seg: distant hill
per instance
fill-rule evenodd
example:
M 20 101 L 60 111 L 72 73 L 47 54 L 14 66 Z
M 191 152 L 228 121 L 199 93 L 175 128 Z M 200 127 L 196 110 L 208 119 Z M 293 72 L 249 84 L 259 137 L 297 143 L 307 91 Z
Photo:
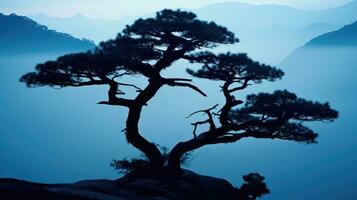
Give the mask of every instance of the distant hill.
M 327 10 L 318 11 L 317 10 L 318 14 L 314 20 L 316 21 L 334 24 L 348 24 L 352 23 L 357 20 L 357 0 L 352 0 L 352 1 L 344 5 L 335 8 L 325 9 Z
M 94 45 L 92 41 L 81 39 L 77 39 L 68 34 L 60 33 L 53 30 L 49 30 L 46 26 L 41 25 L 26 17 L 20 16 L 13 14 L 9 15 L 5 15 L 0 13 L 0 54 L 8 54 L 17 53 L 21 54 L 26 53 L 39 53 L 62 52 L 69 52 L 82 51 L 90 49 L 94 47 Z
M 352 24 L 348 25 L 347 25 L 340 29 L 339 30 L 327 33 L 313 39 L 305 45 L 308 46 L 329 46 L 327 47 L 336 46 L 345 46 L 343 47 L 349 46 L 353 46 L 357 47 L 357 21 Z
M 303 92 L 309 92 L 313 95 L 317 90 L 319 94 L 333 95 L 330 98 L 335 98 L 340 95 L 347 96 L 353 93 L 357 88 L 357 83 L 355 80 L 355 75 L 357 71 L 357 21 L 338 30 L 324 34 L 313 39 L 308 43 L 292 52 L 280 65 L 286 72 L 286 78 L 282 81 L 286 81 L 285 85 L 290 85 L 299 88 L 300 86 Z M 298 81 L 294 82 L 290 80 L 297 79 L 297 77 L 303 77 L 304 84 Z
M 276 24 L 295 27 L 305 27 L 315 23 L 324 23 L 337 25 L 342 24 L 349 24 L 357 20 L 357 0 L 354 0 L 342 6 L 327 9 L 319 11 L 311 10 L 303 10 L 294 8 L 289 6 L 277 5 L 274 4 L 252 5 L 244 3 L 234 2 L 218 3 L 209 5 L 195 10 L 196 13 L 201 17 L 208 19 L 214 18 L 217 22 L 225 24 L 228 23 L 235 24 L 236 31 L 243 28 L 259 29 Z
M 299 33 L 299 37 L 303 39 L 309 38 L 312 39 L 325 33 L 331 32 L 332 31 L 337 30 L 343 26 L 338 25 L 334 25 L 326 23 L 322 23 L 318 22 L 316 23 L 311 24 L 305 28 Z
M 192 10 L 202 19 L 213 21 L 225 26 L 236 33 L 236 35 L 240 38 L 239 51 L 249 53 L 253 58 L 269 64 L 277 64 L 295 49 L 321 34 L 335 30 L 344 25 L 354 22 L 357 18 L 357 0 L 340 7 L 319 11 L 312 11 L 302 10 L 287 6 L 277 5 L 252 5 L 244 3 L 234 2 L 217 3 Z M 50 17 L 43 14 L 29 16 L 36 21 L 49 27 L 56 30 L 68 33 L 77 37 L 84 37 L 98 42 L 112 38 L 128 24 L 132 23 L 137 17 L 127 17 L 115 20 L 101 19 L 92 19 L 82 15 L 78 14 L 68 18 Z M 237 51 L 237 46 L 221 50 Z M 150 13 L 142 17 L 148 17 L 155 13 Z
M 229 25 L 232 30 L 240 32 L 246 30 L 244 29 L 255 30 L 263 29 L 274 25 L 281 25 L 295 27 L 304 27 L 310 24 L 309 18 L 310 20 L 316 12 L 310 11 L 306 11 L 297 9 L 292 7 L 279 5 L 252 5 L 244 3 L 232 2 L 228 2 L 226 3 L 219 3 L 213 4 L 194 10 L 199 16 L 205 19 L 213 20 L 220 24 Z
M 273 25 L 279 25 L 303 28 L 311 23 L 309 20 L 315 12 L 301 10 L 286 6 L 276 5 L 252 5 L 244 3 L 232 2 L 230 3 L 221 3 L 213 4 L 200 8 L 192 10 L 194 12 L 201 18 L 227 26 L 232 30 L 243 35 L 250 35 L 250 32 L 267 28 Z M 131 23 L 139 17 L 147 17 L 152 15 L 155 13 L 150 13 L 144 16 L 126 17 L 119 19 L 94 19 L 78 14 L 71 17 L 53 17 L 40 13 L 40 14 L 28 16 L 32 19 L 53 29 L 65 32 L 78 37 L 82 37 L 91 39 L 97 42 L 111 38 L 127 24 Z
M 293 52 L 278 66 L 284 70 L 285 75 L 281 81 L 274 83 L 275 87 L 280 88 L 286 88 L 295 92 L 300 95 L 310 99 L 322 101 L 328 101 L 333 107 L 339 111 L 339 119 L 331 125 L 323 124 L 327 128 L 322 128 L 315 124 L 312 125 L 320 128 L 320 133 L 327 133 L 321 138 L 319 146 L 321 152 L 330 152 L 326 157 L 336 160 L 322 163 L 318 170 L 327 164 L 332 170 L 328 172 L 335 177 L 343 177 L 342 173 L 347 173 L 346 178 L 351 176 L 350 171 L 356 168 L 356 132 L 357 126 L 356 119 L 357 107 L 355 106 L 357 97 L 357 83 L 356 79 L 357 69 L 357 44 L 351 40 L 351 34 L 357 35 L 357 32 L 350 32 L 356 24 L 352 24 L 334 32 L 328 33 L 311 40 L 308 44 L 297 49 Z M 344 182 L 348 179 L 339 181 L 326 178 L 326 189 L 318 188 L 326 191 L 317 193 L 321 194 L 324 193 L 330 195 L 337 192 L 330 192 L 331 188 L 342 188 L 340 194 L 344 193 L 346 187 Z M 311 184 L 312 189 L 310 195 L 303 198 L 295 198 L 299 199 L 335 199 L 328 196 L 325 197 L 319 196 L 312 197 L 316 194 L 316 188 Z M 346 196 L 335 197 L 337 199 L 350 199 Z M 305 156 L 314 151 L 313 149 L 307 151 Z M 332 167 L 336 162 L 340 167 L 336 168 Z M 349 163 L 342 167 L 340 163 Z M 318 159 L 318 163 L 325 159 Z M 354 173 L 354 177 L 352 180 L 357 180 Z M 354 182 L 347 185 L 356 185 Z M 317 179 L 322 178 L 319 174 Z
M 239 51 L 247 51 L 252 57 L 270 64 L 277 64 L 291 53 L 295 49 L 321 34 L 335 30 L 344 25 L 349 24 L 357 20 L 357 2 L 356 0 L 343 6 L 320 11 L 312 11 L 296 9 L 288 6 L 274 5 L 252 5 L 234 2 L 213 4 L 194 10 L 201 18 L 213 20 L 228 27 L 230 29 L 234 31 L 241 40 Z
M 93 40 L 98 43 L 98 42 L 109 39 L 114 38 L 118 32 L 120 32 L 127 24 L 132 22 L 136 18 L 130 18 L 116 19 L 118 20 L 112 19 L 92 19 L 80 14 L 77 14 L 70 17 L 52 17 L 42 13 L 28 17 L 39 23 L 47 26 L 52 29 L 63 32 L 68 33 L 76 37 L 83 38 L 87 38 Z

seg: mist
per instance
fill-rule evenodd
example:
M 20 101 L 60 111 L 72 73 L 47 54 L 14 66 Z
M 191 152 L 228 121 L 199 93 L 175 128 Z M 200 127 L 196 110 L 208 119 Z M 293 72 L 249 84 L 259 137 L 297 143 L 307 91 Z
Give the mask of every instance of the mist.
M 216 52 L 247 52 L 253 59 L 282 68 L 286 74 L 283 79 L 274 83 L 266 82 L 252 87 L 236 96 L 242 99 L 248 94 L 262 92 L 271 92 L 278 89 L 288 89 L 305 98 L 328 103 L 340 112 L 339 120 L 332 123 L 313 123 L 309 124 L 319 135 L 317 144 L 307 145 L 286 141 L 246 139 L 234 144 L 208 146 L 193 152 L 193 158 L 185 167 L 198 173 L 223 178 L 237 186 L 242 184 L 242 175 L 251 172 L 258 172 L 264 175 L 272 193 L 261 199 L 288 199 L 292 200 L 311 199 L 352 199 L 355 195 L 357 159 L 355 155 L 357 151 L 355 132 L 357 128 L 355 116 L 357 109 L 355 105 L 357 85 L 355 78 L 357 71 L 357 45 L 343 45 L 309 46 L 309 41 L 353 22 L 353 14 L 346 17 L 334 17 L 335 21 L 331 23 L 327 21 L 341 12 L 336 10 L 335 15 L 319 14 L 301 11 L 290 8 L 281 13 L 297 18 L 277 20 L 282 16 L 269 14 L 279 8 L 270 9 L 263 7 L 271 18 L 268 24 L 261 24 L 261 18 L 252 19 L 246 24 L 244 19 L 230 19 L 234 10 L 221 9 L 214 16 L 212 10 L 218 6 L 209 6 L 197 10 L 198 16 L 207 19 L 211 18 L 235 32 L 241 40 L 237 45 L 220 48 Z M 9 177 L 47 183 L 68 183 L 86 179 L 117 179 L 120 175 L 109 165 L 113 159 L 140 157 L 140 153 L 127 143 L 124 132 L 127 109 L 96 104 L 107 99 L 107 90 L 105 86 L 54 89 L 47 87 L 30 89 L 18 81 L 22 75 L 33 70 L 36 64 L 55 59 L 59 56 L 73 51 L 52 52 L 48 49 L 42 52 L 0 54 L 0 89 L 2 93 L 0 97 L 1 110 L 0 115 L 0 177 Z M 223 82 L 193 79 L 193 83 L 206 92 L 208 97 L 204 97 L 188 89 L 165 86 L 149 104 L 145 106 L 140 121 L 140 130 L 149 141 L 171 148 L 179 141 L 187 140 L 193 138 L 193 127 L 191 123 L 203 118 L 185 118 L 192 112 L 218 104 L 223 105 L 225 100 L 220 87 Z M 185 61 L 179 61 L 162 74 L 166 77 L 193 78 L 185 72 L 187 68 L 198 69 L 199 65 L 192 65 Z M 106 37 L 113 37 L 114 28 L 108 31 L 89 33 L 97 43 Z M 144 77 L 137 76 L 125 80 L 144 86 L 148 83 Z M 64 29 L 75 31 L 74 27 L 65 27 L 66 23 L 58 25 L 63 19 L 52 20 L 53 27 L 60 26 Z M 119 30 L 134 19 L 124 19 L 118 26 Z M 130 89 L 126 95 L 132 96 L 137 93 Z M 114 21 L 106 21 L 108 26 L 120 22 Z M 225 9 L 230 4 L 221 4 Z M 224 11 L 231 14 L 224 17 Z M 307 20 L 313 15 L 315 20 Z M 73 23 L 89 19 L 79 19 Z M 45 15 L 43 22 L 49 19 Z M 208 127 L 201 126 L 200 131 Z M 77 31 L 77 36 L 84 34 Z M 253 14 L 249 12 L 241 16 Z M 295 24 L 288 24 L 295 20 Z

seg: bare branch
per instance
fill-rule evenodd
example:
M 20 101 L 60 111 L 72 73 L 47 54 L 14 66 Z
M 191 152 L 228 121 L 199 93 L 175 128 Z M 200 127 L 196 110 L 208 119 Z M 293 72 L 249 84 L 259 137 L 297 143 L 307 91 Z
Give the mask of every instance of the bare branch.
M 207 123 L 209 123 L 209 119 L 208 119 L 204 121 L 200 121 L 192 123 L 190 124 L 196 126 L 201 125 Z
M 168 80 L 175 81 L 184 81 L 191 82 L 192 80 L 193 79 L 179 78 L 168 78 Z
M 204 121 L 200 121 L 192 123 L 190 124 L 194 126 L 194 132 L 193 130 L 194 138 L 196 138 L 196 131 L 198 126 L 204 124 L 208 123 L 210 126 L 210 131 L 212 131 L 216 129 L 216 125 L 215 125 L 211 111 L 215 109 L 219 105 L 217 104 L 211 108 L 204 110 L 197 111 L 193 113 L 187 117 L 185 118 L 189 118 L 194 115 L 199 113 L 203 113 L 208 115 L 208 119 Z
M 192 123 L 190 124 L 194 126 L 194 128 L 193 132 L 194 138 L 195 140 L 197 136 L 196 133 L 198 126 L 201 125 L 208 123 L 210 124 L 210 120 L 208 119 L 204 121 L 194 122 L 196 123 Z
M 106 105 L 122 106 L 128 107 L 132 105 L 133 104 L 133 100 L 129 99 L 119 98 L 116 97 L 115 99 L 111 99 L 108 101 L 102 101 L 97 103 L 97 104 Z
M 219 104 L 217 104 L 212 107 L 208 109 L 202 110 L 197 111 L 193 113 L 186 117 L 187 118 L 189 118 L 196 114 L 201 113 L 207 113 L 207 112 L 211 113 L 209 112 L 217 108 Z
M 261 132 L 243 132 L 245 133 L 238 134 L 228 133 L 223 136 L 217 138 L 211 139 L 209 142 L 208 140 L 208 144 L 212 144 L 229 143 L 233 143 L 238 141 L 243 138 L 252 137 L 256 138 L 275 139 L 279 137 L 275 137 L 273 133 L 271 133 L 265 132 L 267 133 Z
M 243 89 L 247 88 L 249 80 L 250 79 L 244 79 L 244 80 L 243 84 L 239 87 L 233 88 L 228 90 L 229 93 L 232 93 L 239 90 L 243 90 Z
M 188 83 L 184 83 L 172 81 L 166 81 L 166 83 L 167 85 L 175 87 L 175 86 L 184 87 L 188 87 L 194 90 L 204 96 L 207 96 L 204 92 L 197 87 L 193 85 Z
M 118 85 L 126 86 L 135 88 L 137 92 L 141 92 L 143 90 L 141 88 L 133 84 L 131 84 L 121 83 L 117 82 Z

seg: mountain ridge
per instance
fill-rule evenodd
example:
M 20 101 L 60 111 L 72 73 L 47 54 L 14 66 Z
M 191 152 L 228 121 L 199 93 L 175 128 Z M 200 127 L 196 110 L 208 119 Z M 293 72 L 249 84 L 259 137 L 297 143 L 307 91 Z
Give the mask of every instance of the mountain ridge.
M 196 9 L 186 9 L 197 14 L 198 18 L 204 20 L 213 21 L 226 27 L 237 35 L 241 41 L 239 51 L 247 53 L 253 58 L 269 64 L 277 64 L 295 49 L 300 46 L 306 43 L 315 37 L 327 32 L 332 31 L 348 23 L 352 23 L 352 19 L 357 20 L 357 12 L 353 12 L 357 1 L 339 7 L 321 11 L 303 10 L 289 6 L 272 4 L 264 5 L 253 5 L 244 3 L 234 2 L 219 3 L 207 5 Z M 137 17 L 125 17 L 117 20 L 93 19 L 83 17 L 77 18 L 72 16 L 71 18 L 57 18 L 32 16 L 32 19 L 59 31 L 66 32 L 78 37 L 83 37 L 91 39 L 98 43 L 115 37 L 127 24 L 131 24 Z M 316 26 L 312 29 L 306 29 L 314 23 L 319 23 L 332 24 L 332 26 Z M 273 48 L 275 49 L 273 55 L 268 55 L 265 53 Z M 154 15 L 154 13 L 149 13 L 140 17 L 146 18 Z M 236 47 L 229 49 L 225 49 L 225 51 L 235 51 Z M 342 11 L 347 10 L 347 12 Z
M 326 33 L 310 40 L 305 46 L 311 47 L 315 46 L 346 46 L 344 47 L 352 46 L 356 46 L 357 48 L 357 21 L 353 23 L 345 26 L 338 30 Z
M 6 15 L 0 13 L 0 27 L 3 27 L 0 33 L 0 50 L 1 54 L 16 53 L 21 53 L 54 52 L 81 51 L 88 50 L 94 48 L 94 44 L 92 41 L 84 39 L 79 39 L 72 36 L 70 34 L 58 32 L 36 22 L 27 17 L 14 14 Z

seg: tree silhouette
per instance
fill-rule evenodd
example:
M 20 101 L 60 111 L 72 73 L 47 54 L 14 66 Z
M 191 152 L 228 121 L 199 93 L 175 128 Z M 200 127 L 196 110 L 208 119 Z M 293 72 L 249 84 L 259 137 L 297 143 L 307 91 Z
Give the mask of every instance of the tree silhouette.
M 306 143 L 316 143 L 317 134 L 303 124 L 303 122 L 318 121 L 331 121 L 337 118 L 338 113 L 327 104 L 309 101 L 299 98 L 294 94 L 285 90 L 275 92 L 271 94 L 265 93 L 254 95 L 249 95 L 245 101 L 237 99 L 233 94 L 244 89 L 253 84 L 259 84 L 264 81 L 275 81 L 281 78 L 284 74 L 280 69 L 254 61 L 245 54 L 228 53 L 216 55 L 208 50 L 220 45 L 237 43 L 238 41 L 234 34 L 225 28 L 214 23 L 199 20 L 194 13 L 177 10 L 162 10 L 153 18 L 139 19 L 131 25 L 126 27 L 115 39 L 103 42 L 95 49 L 89 52 L 65 55 L 54 61 L 50 61 L 36 66 L 36 71 L 25 75 L 20 79 L 30 87 L 44 86 L 59 87 L 77 87 L 99 85 L 109 85 L 108 99 L 98 103 L 107 105 L 128 107 L 125 134 L 128 142 L 139 150 L 143 152 L 148 159 L 152 169 L 158 170 L 166 168 L 173 172 L 179 172 L 181 168 L 180 162 L 182 155 L 205 145 L 236 142 L 246 137 L 289 140 Z M 221 107 L 216 105 L 208 109 L 198 111 L 191 114 L 204 113 L 208 119 L 192 123 L 194 127 L 194 138 L 181 142 L 174 146 L 167 156 L 167 167 L 164 157 L 157 146 L 143 137 L 139 130 L 139 122 L 142 110 L 163 86 L 186 87 L 206 96 L 204 92 L 191 83 L 191 79 L 181 78 L 167 78 L 162 76 L 161 72 L 171 66 L 176 61 L 182 59 L 194 63 L 203 65 L 201 69 L 195 70 L 187 69 L 188 73 L 195 77 L 223 82 L 222 91 L 225 98 L 225 104 Z M 133 84 L 120 82 L 123 77 L 140 75 L 149 81 L 143 90 Z M 136 89 L 138 94 L 133 98 L 126 98 L 123 91 L 123 87 L 132 87 Z M 260 182 L 264 179 L 254 174 L 246 178 L 248 182 Z M 209 129 L 201 133 L 197 133 L 197 126 L 208 123 Z M 257 195 L 266 192 L 263 186 L 253 186 L 263 188 Z M 247 186 L 244 190 L 253 190 Z M 257 196 L 253 194 L 252 199 Z

